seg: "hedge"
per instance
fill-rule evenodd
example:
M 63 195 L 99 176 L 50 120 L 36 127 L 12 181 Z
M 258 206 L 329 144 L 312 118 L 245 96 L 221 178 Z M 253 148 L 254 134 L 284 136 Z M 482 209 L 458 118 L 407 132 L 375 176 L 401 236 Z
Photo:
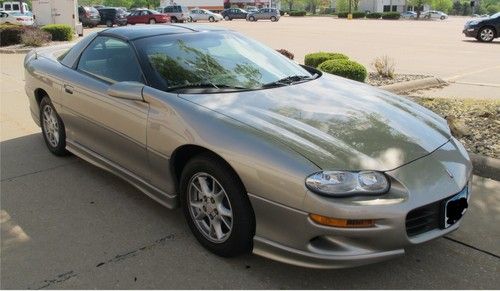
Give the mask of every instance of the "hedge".
M 402 15 L 398 12 L 386 12 L 382 14 L 382 19 L 399 19 L 401 16 Z
M 353 19 L 354 18 L 364 18 L 366 15 L 366 13 L 364 12 L 352 12 Z M 341 12 L 337 13 L 338 18 L 347 18 L 348 16 L 348 12 Z
M 318 67 L 318 69 L 324 72 L 336 75 L 358 81 L 364 82 L 367 76 L 367 71 L 365 67 L 357 62 L 345 59 L 336 59 L 332 60 L 328 60 L 322 63 Z
M 50 24 L 42 27 L 41 29 L 51 34 L 52 36 L 52 40 L 57 41 L 68 41 L 72 40 L 74 34 L 72 29 L 71 26 L 63 24 Z
M 18 44 L 21 42 L 21 36 L 23 33 L 25 29 L 24 27 L 17 25 L 5 24 L 1 24 L 0 27 L 0 46 L 7 46 L 11 45 Z
M 339 59 L 347 59 L 349 58 L 345 55 L 340 53 L 322 52 L 315 52 L 317 53 L 312 53 L 305 55 L 304 60 L 304 64 L 308 66 L 315 67 L 315 68 L 319 66 L 322 63 L 328 60 Z
M 304 16 L 306 15 L 306 11 L 292 11 L 288 12 L 289 16 Z
M 280 16 L 284 16 L 285 12 L 286 11 L 280 10 L 279 9 Z
M 382 17 L 382 13 L 374 12 L 372 13 L 370 13 L 366 15 L 366 18 L 373 19 L 380 19 Z

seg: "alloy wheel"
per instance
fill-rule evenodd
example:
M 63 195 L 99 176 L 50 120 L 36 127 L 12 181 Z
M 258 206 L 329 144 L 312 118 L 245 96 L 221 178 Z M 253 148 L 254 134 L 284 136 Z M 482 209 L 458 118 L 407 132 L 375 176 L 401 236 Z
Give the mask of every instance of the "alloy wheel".
M 203 235 L 208 240 L 215 243 L 222 243 L 228 239 L 233 229 L 233 212 L 229 198 L 225 190 L 219 182 L 212 176 L 203 172 L 199 172 L 192 176 L 188 185 L 188 201 L 189 212 L 197 228 Z
M 484 28 L 480 33 L 480 37 L 482 41 L 488 42 L 492 40 L 494 36 L 494 33 L 492 29 L 490 28 Z
M 56 147 L 58 146 L 59 140 L 59 122 L 55 112 L 54 111 L 51 106 L 48 105 L 44 107 L 43 111 L 43 115 L 42 119 L 44 124 L 44 133 L 47 139 L 51 146 Z

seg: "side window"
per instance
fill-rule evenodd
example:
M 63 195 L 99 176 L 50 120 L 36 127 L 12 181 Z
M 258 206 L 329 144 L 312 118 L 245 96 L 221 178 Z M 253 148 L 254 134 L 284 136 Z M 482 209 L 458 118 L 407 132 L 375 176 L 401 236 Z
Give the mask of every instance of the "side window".
M 20 10 L 19 4 L 13 4 L 13 10 L 17 10 L 15 11 Z
M 114 38 L 103 36 L 99 36 L 88 46 L 82 54 L 77 69 L 98 78 L 110 83 L 125 81 L 134 81 L 142 83 L 144 82 L 142 78 L 141 71 L 134 52 L 128 43 Z
M 8 11 L 12 10 L 12 8 L 11 4 L 5 4 L 4 8 L 7 12 Z

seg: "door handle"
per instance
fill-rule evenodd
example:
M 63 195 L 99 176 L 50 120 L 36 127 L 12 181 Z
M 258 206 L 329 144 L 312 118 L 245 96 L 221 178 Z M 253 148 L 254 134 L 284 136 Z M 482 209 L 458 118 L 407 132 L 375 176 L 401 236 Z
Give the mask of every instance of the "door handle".
M 68 94 L 73 94 L 73 87 L 69 85 L 64 85 L 65 92 L 70 93 Z

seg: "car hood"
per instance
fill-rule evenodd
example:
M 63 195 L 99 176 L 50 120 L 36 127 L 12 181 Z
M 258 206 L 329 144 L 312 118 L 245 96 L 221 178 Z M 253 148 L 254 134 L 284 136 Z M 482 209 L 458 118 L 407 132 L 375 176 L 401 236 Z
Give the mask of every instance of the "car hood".
M 356 170 L 367 169 L 384 171 L 396 168 L 430 153 L 447 142 L 451 136 L 445 120 L 428 110 L 406 99 L 368 85 L 327 74 L 315 80 L 298 84 L 270 89 L 220 94 L 179 94 L 180 97 L 227 116 L 259 130 L 264 138 L 275 140 L 301 154 L 322 169 Z

